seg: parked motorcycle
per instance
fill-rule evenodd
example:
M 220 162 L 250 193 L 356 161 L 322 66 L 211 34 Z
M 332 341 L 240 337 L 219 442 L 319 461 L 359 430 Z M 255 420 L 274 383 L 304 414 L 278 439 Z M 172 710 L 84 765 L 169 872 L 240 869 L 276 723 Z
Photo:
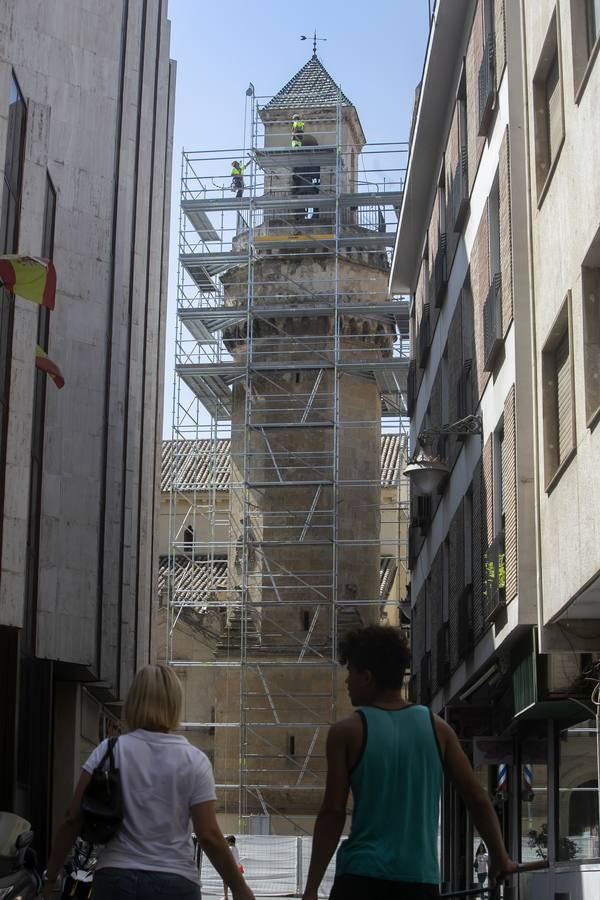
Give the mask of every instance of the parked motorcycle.
M 29 822 L 11 813 L 0 812 L 0 899 L 15 900 L 30 900 L 38 896 L 42 886 L 40 877 L 37 871 L 37 858 L 32 846 L 34 836 Z
M 78 837 L 74 845 L 72 858 L 67 864 L 61 899 L 66 900 L 70 898 L 80 898 L 87 900 L 91 897 L 95 870 L 98 861 L 92 844 Z

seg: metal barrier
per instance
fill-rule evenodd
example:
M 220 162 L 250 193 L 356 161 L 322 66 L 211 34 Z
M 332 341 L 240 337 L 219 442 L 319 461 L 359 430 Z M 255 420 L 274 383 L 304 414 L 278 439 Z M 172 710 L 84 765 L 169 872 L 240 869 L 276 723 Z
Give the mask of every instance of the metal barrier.
M 440 900 L 453 900 L 453 898 L 476 897 L 488 898 L 488 900 L 499 900 L 504 880 L 504 878 L 493 887 L 478 887 L 462 890 L 440 893 Z M 522 873 L 540 870 L 549 868 L 547 860 L 540 860 L 529 863 L 525 863 L 518 865 L 515 873 L 511 873 L 506 877 L 510 878 L 514 874 L 517 878 L 517 896 L 519 896 L 519 875 Z

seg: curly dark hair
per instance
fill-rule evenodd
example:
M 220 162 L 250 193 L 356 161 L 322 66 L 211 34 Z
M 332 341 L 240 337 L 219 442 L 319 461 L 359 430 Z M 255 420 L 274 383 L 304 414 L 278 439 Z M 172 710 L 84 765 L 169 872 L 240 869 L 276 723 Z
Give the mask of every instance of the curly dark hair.
M 359 671 L 370 670 L 379 689 L 396 689 L 402 686 L 405 672 L 410 662 L 410 650 L 402 630 L 388 626 L 371 625 L 348 632 L 340 641 L 338 654 L 339 662 L 343 665 L 349 664 Z

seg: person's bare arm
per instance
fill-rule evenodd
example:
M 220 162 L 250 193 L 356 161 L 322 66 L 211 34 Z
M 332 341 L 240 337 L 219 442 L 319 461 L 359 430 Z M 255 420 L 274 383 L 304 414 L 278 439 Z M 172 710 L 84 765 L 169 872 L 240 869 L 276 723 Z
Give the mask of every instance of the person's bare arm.
M 44 888 L 43 897 L 49 897 L 54 890 L 54 886 L 59 876 L 67 856 L 73 845 L 79 833 L 81 825 L 81 807 L 83 795 L 91 779 L 91 775 L 82 769 L 76 789 L 69 807 L 57 829 L 54 835 L 51 852 L 47 864 L 48 881 Z
M 347 760 L 347 740 L 349 733 L 349 720 L 343 720 L 331 726 L 328 734 L 326 747 L 327 763 L 327 776 L 324 796 L 314 827 L 310 865 L 303 900 L 316 900 L 318 889 L 330 861 L 336 849 L 343 830 L 346 816 L 346 806 L 349 789 L 349 780 Z
M 234 900 L 255 900 L 254 895 L 246 883 L 223 835 L 217 821 L 214 801 L 208 801 L 191 806 L 191 815 L 195 833 L 201 847 L 225 883 L 231 889 Z
M 463 750 L 453 729 L 439 717 L 435 716 L 435 725 L 444 761 L 445 769 L 455 783 L 481 837 L 487 846 L 489 854 L 489 864 L 488 873 L 491 887 L 499 875 L 516 871 L 517 865 L 510 857 L 505 847 L 497 816 L 489 797 L 477 779 L 470 762 Z

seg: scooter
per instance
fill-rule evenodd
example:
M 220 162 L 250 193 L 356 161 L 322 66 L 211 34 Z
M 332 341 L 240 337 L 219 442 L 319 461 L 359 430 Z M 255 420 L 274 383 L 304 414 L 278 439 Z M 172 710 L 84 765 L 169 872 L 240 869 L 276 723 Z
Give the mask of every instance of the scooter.
M 15 900 L 32 900 L 39 895 L 42 885 L 37 869 L 37 858 L 32 846 L 34 836 L 29 822 L 11 813 L 0 812 L 0 899 Z
M 93 845 L 77 837 L 74 847 L 72 860 L 67 865 L 67 870 L 63 885 L 61 897 L 65 900 L 69 898 L 81 898 L 87 900 L 91 897 L 95 870 L 97 863 L 97 857 L 93 855 Z

